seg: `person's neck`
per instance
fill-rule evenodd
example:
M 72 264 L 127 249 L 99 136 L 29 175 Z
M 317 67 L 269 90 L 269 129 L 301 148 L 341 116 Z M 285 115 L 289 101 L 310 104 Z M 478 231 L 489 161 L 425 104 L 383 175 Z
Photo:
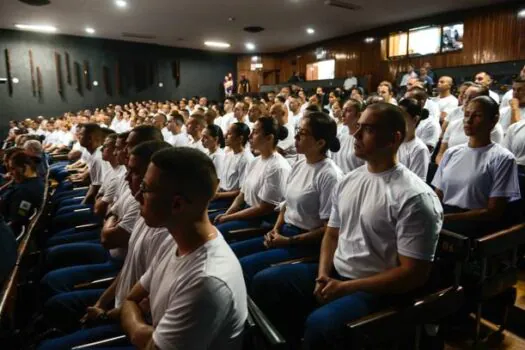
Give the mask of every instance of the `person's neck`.
M 173 135 L 177 135 L 181 133 L 181 131 L 179 128 L 178 130 L 176 129 L 172 130 L 171 132 Z
M 118 161 L 115 157 L 115 159 L 111 159 L 109 162 L 113 169 L 116 169 L 119 165 Z
M 216 238 L 217 236 L 217 232 L 214 226 L 210 222 L 207 216 L 204 214 L 198 221 L 181 223 L 175 227 L 167 228 L 177 244 L 177 256 L 180 257 L 190 254 L 202 246 L 207 242 Z
M 367 160 L 367 163 L 368 171 L 372 173 L 381 173 L 389 170 L 393 168 L 397 165 L 397 156 L 394 154 L 393 156 L 381 159 Z
M 264 150 L 259 150 L 259 152 L 261 156 L 262 159 L 267 159 L 271 157 L 275 151 L 272 149 L 262 149 Z
M 243 121 L 244 123 L 245 117 L 243 114 L 240 118 L 236 117 L 237 120 L 242 123 Z
M 100 145 L 96 144 L 97 145 L 91 145 L 93 146 L 86 147 L 86 150 L 91 154 L 92 154 L 98 149 Z
M 309 164 L 314 164 L 319 162 L 327 158 L 328 157 L 324 154 L 320 154 L 317 152 L 315 152 L 312 154 L 305 153 L 306 162 Z
M 479 137 L 475 136 L 471 136 L 469 139 L 468 146 L 471 148 L 479 148 L 484 147 L 490 144 L 491 144 L 491 142 L 490 135 L 486 136 L 481 136 Z
M 439 96 L 441 98 L 445 98 L 451 95 L 450 90 L 446 90 L 441 92 L 440 91 Z
M 195 142 L 196 141 L 197 141 L 201 139 L 201 133 L 193 133 L 195 134 L 191 134 L 191 135 Z
M 230 147 L 230 149 L 235 153 L 233 154 L 237 154 L 243 151 L 243 146 L 239 144 L 239 145 L 228 146 Z
M 358 129 L 357 123 L 352 123 L 352 125 L 347 125 L 348 129 L 350 135 L 353 135 Z
M 212 146 L 208 148 L 209 152 L 210 155 L 215 153 L 217 151 L 218 147 L 216 145 L 212 145 Z
M 415 134 L 415 130 L 410 130 L 412 131 L 408 131 L 405 137 L 404 142 L 409 142 L 415 139 L 416 135 Z

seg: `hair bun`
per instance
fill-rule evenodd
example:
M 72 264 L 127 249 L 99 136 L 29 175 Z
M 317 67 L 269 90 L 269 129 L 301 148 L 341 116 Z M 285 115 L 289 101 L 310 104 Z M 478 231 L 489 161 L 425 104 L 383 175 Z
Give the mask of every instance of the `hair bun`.
M 339 151 L 341 147 L 340 141 L 339 141 L 338 137 L 334 137 L 331 142 L 329 146 L 329 150 L 334 153 Z
M 278 131 L 278 135 L 277 136 L 279 140 L 283 140 L 287 138 L 289 133 L 287 128 L 283 126 L 280 126 Z
M 420 120 L 424 120 L 428 118 L 430 114 L 428 109 L 424 108 L 423 108 L 421 112 L 420 119 Z

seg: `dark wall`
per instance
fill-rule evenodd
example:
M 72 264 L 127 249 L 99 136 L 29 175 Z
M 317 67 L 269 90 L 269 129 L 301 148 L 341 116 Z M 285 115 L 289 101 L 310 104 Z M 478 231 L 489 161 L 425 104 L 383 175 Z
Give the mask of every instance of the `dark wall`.
M 17 84 L 13 84 L 13 94 L 9 97 L 7 84 L 0 85 L 0 128 L 5 128 L 9 119 L 21 119 L 40 115 L 49 116 L 56 116 L 68 111 L 74 111 L 84 108 L 93 108 L 110 104 L 120 104 L 132 101 L 150 99 L 159 100 L 174 99 L 199 95 L 205 95 L 210 99 L 217 99 L 221 97 L 221 86 L 225 75 L 236 70 L 236 55 L 118 41 L 68 36 L 39 34 L 7 30 L 0 30 L 0 77 L 7 77 L 4 49 L 8 49 L 10 53 L 11 75 L 21 81 Z M 98 81 L 98 86 L 92 86 L 88 91 L 82 73 L 82 94 L 77 91 L 74 69 L 74 62 L 78 62 L 82 71 L 85 60 L 89 63 L 91 82 Z M 42 78 L 42 97 L 33 96 L 30 71 L 29 52 L 31 48 L 35 68 L 40 67 Z M 58 92 L 58 87 L 55 64 L 55 52 L 61 55 L 62 79 L 64 88 L 63 98 Z M 108 67 L 111 92 L 111 96 L 106 93 L 103 78 L 103 66 Z M 172 68 L 174 60 L 180 61 L 180 83 L 177 87 Z M 70 57 L 72 84 L 68 85 L 65 58 L 66 51 Z M 117 94 L 117 61 L 121 75 L 121 94 Z M 163 83 L 163 87 L 158 86 L 159 81 Z

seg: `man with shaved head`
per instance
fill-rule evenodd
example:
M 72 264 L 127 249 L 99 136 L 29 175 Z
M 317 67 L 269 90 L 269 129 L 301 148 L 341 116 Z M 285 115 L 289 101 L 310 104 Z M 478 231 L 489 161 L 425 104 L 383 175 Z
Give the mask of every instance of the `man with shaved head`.
M 458 99 L 451 94 L 451 89 L 453 85 L 453 79 L 448 76 L 442 76 L 438 81 L 437 89 L 439 96 L 435 98 L 435 102 L 438 104 L 440 112 L 440 122 L 443 122 L 446 117 L 453 109 L 457 108 L 458 104 Z
M 500 109 L 500 115 L 504 108 L 506 108 L 510 106 L 510 102 L 513 98 L 513 90 L 512 88 L 506 92 L 503 96 L 501 100 Z M 525 80 L 525 65 L 524 65 L 521 70 L 519 74 L 519 76 L 521 80 Z
M 490 89 L 490 87 L 492 83 L 492 77 L 486 72 L 480 72 L 475 75 L 475 82 L 479 84 L 488 88 L 489 90 L 489 96 L 495 100 L 499 105 L 500 102 L 500 98 L 498 94 Z

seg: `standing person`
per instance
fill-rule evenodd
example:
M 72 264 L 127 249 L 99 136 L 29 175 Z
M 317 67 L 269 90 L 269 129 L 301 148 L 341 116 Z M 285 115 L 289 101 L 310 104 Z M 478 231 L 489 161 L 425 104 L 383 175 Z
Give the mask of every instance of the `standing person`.
M 353 88 L 358 86 L 358 82 L 356 77 L 355 77 L 353 72 L 352 70 L 348 70 L 346 73 L 346 78 L 343 84 L 343 87 L 345 91 L 350 92 L 352 89 Z
M 291 165 L 296 161 L 297 157 L 297 153 L 295 147 L 294 137 L 295 133 L 295 129 L 293 123 L 289 120 L 288 115 L 288 111 L 285 105 L 280 103 L 276 103 L 271 107 L 270 112 L 270 116 L 276 120 L 280 126 L 287 129 L 287 136 L 285 139 L 278 141 L 277 148 L 279 153 L 285 157 Z
M 512 88 L 506 92 L 503 96 L 501 100 L 500 107 L 500 115 L 501 113 L 503 108 L 505 108 L 509 106 L 509 103 L 510 101 L 513 97 L 513 90 Z M 525 81 L 525 64 L 520 71 L 519 74 L 519 79 Z
M 400 87 L 407 87 L 407 84 L 410 78 L 417 78 L 417 73 L 416 73 L 413 65 L 409 64 L 407 68 L 407 71 L 403 76 L 400 83 Z
M 186 147 L 194 148 L 206 153 L 206 149 L 204 147 L 202 143 L 202 132 L 206 126 L 206 122 L 204 117 L 205 116 L 199 113 L 193 113 L 189 118 L 187 124 L 187 133 L 191 138 Z
M 377 91 L 378 95 L 382 97 L 385 102 L 390 103 L 394 105 L 398 104 L 394 96 L 393 88 L 391 83 L 387 81 L 382 81 L 378 86 Z
M 246 77 L 245 75 L 241 75 L 241 78 L 238 85 L 237 92 L 238 94 L 243 95 L 251 92 L 250 82 Z
M 509 126 L 525 118 L 525 79 L 518 79 L 513 82 L 513 98 L 509 102 L 509 106 L 501 108 L 501 116 L 499 122 L 502 126 L 506 132 Z
M 184 118 L 177 112 L 172 112 L 171 117 L 168 123 L 167 127 L 172 136 L 167 140 L 172 146 L 176 147 L 180 147 L 187 146 L 190 140 L 187 134 L 183 130 L 184 124 Z
M 220 127 L 216 125 L 212 124 L 206 127 L 203 131 L 202 136 L 202 143 L 204 147 L 207 151 L 206 153 L 212 160 L 218 175 L 219 180 L 221 180 L 220 175 L 222 173 L 222 169 L 224 161 L 225 154 L 224 150 L 225 144 L 225 140 Z
M 448 114 L 458 107 L 458 99 L 452 95 L 451 91 L 453 84 L 453 79 L 448 76 L 443 76 L 438 80 L 437 90 L 439 94 L 434 100 L 438 104 L 440 112 L 440 122 L 443 123 Z
M 489 96 L 494 99 L 495 102 L 499 104 L 500 100 L 500 98 L 499 94 L 491 90 L 490 89 L 491 85 L 493 81 L 491 75 L 486 72 L 480 72 L 475 75 L 475 82 L 483 86 L 487 87 L 488 90 L 489 88 Z
M 399 147 L 405 138 L 406 127 L 404 113 L 400 108 L 384 102 L 379 102 L 367 107 L 359 119 L 359 128 L 354 135 L 356 139 L 355 151 L 358 156 L 366 161 L 366 165 L 346 175 L 333 189 L 332 210 L 322 242 L 319 264 L 304 263 L 272 267 L 255 274 L 251 288 L 251 297 L 290 343 L 292 348 L 303 338 L 302 349 L 340 349 L 349 343 L 345 333 L 345 324 L 390 305 L 396 296 L 405 294 L 423 285 L 429 276 L 442 223 L 443 213 L 438 198 L 431 188 L 403 165 L 397 162 L 396 155 Z

